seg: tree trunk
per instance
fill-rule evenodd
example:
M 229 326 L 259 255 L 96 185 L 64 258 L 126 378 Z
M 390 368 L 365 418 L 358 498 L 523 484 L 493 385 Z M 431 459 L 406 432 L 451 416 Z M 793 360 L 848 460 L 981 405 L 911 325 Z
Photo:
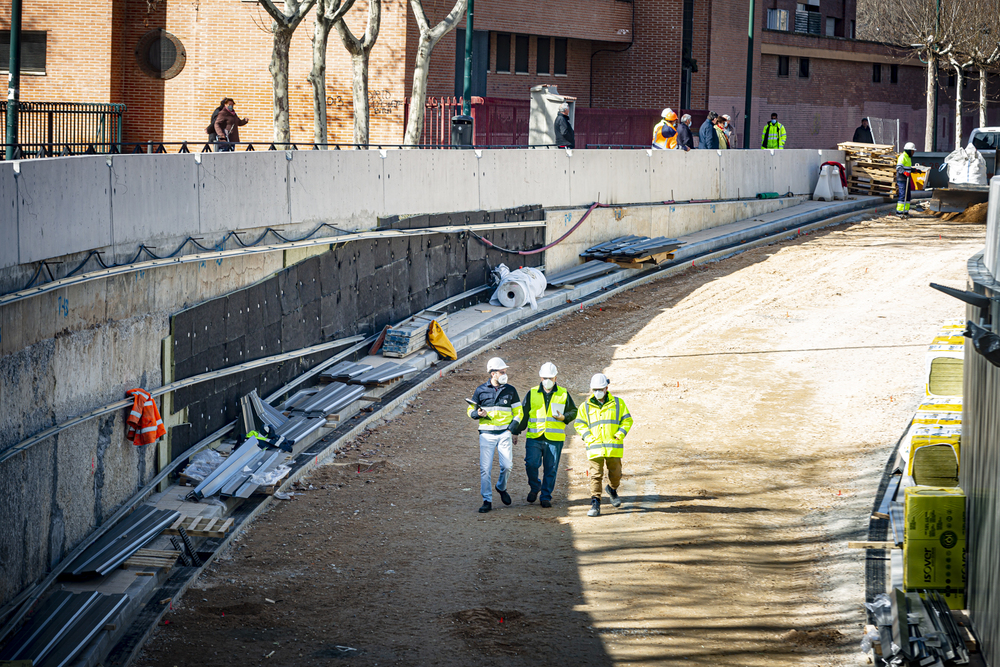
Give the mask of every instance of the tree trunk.
M 988 74 L 985 68 L 981 68 L 979 71 L 980 76 L 979 87 L 979 127 L 987 127 L 987 84 Z
M 290 141 L 290 129 L 288 87 L 289 55 L 290 44 L 294 29 L 275 24 L 274 29 L 273 47 L 269 70 L 272 76 L 273 88 L 273 98 L 274 142 L 278 148 L 284 148 Z
M 962 147 L 962 107 L 963 95 L 962 91 L 963 85 L 963 71 L 961 67 L 955 65 L 956 79 L 955 124 L 955 144 L 953 150 Z
M 369 90 L 369 50 L 363 48 L 360 53 L 352 54 L 353 90 L 354 132 L 354 143 L 367 147 L 369 140 L 369 123 L 370 117 L 368 88 Z
M 328 144 L 328 123 L 326 95 L 326 59 L 330 26 L 317 19 L 314 24 L 314 32 L 312 42 L 312 69 L 308 79 L 313 88 L 314 97 L 313 101 L 314 115 L 314 144 Z
M 927 153 L 933 151 L 937 122 L 937 111 L 935 102 L 936 98 L 937 78 L 938 71 L 937 66 L 937 59 L 932 53 L 928 58 L 927 68 L 926 115 L 924 149 Z
M 426 37 L 421 35 L 415 59 L 413 80 L 409 110 L 409 114 L 404 137 L 404 145 L 416 145 L 420 142 L 424 123 L 427 80 L 430 59 L 434 44 Z

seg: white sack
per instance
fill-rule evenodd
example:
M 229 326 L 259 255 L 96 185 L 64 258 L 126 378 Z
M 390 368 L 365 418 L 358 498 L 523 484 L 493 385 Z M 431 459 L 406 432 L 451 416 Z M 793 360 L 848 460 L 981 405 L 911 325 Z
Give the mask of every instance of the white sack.
M 490 303 L 496 305 L 502 305 L 508 308 L 519 308 L 529 304 L 533 310 L 537 309 L 537 298 L 543 295 L 547 285 L 546 278 L 542 272 L 534 268 L 526 267 L 509 273 L 502 280 L 491 298 Z
M 950 184 L 962 184 L 983 185 L 987 184 L 985 159 L 973 145 L 969 144 L 966 148 L 959 148 L 948 155 L 944 161 L 948 171 L 948 179 Z

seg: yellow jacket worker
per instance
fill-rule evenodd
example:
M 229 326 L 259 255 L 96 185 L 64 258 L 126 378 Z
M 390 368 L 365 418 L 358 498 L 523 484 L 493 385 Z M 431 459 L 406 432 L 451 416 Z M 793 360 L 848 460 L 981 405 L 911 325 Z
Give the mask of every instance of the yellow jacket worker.
M 609 484 L 603 488 L 609 493 L 611 504 L 617 508 L 622 504 L 617 492 L 622 472 L 623 441 L 634 422 L 623 399 L 614 396 L 608 391 L 609 381 L 605 375 L 598 373 L 593 376 L 590 385 L 592 392 L 590 398 L 579 408 L 574 427 L 585 443 L 590 464 L 589 471 L 592 499 L 588 516 L 599 517 L 602 491 L 603 471 L 607 467 Z

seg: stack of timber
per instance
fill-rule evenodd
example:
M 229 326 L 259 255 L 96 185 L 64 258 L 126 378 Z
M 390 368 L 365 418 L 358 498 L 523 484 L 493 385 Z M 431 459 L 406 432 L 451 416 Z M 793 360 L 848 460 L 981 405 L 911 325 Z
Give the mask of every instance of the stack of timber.
M 673 258 L 673 251 L 682 245 L 677 239 L 662 237 L 653 238 L 631 235 L 616 238 L 612 240 L 589 248 L 580 254 L 580 257 L 598 259 L 617 264 L 627 268 L 634 268 L 645 263 L 659 264 Z
M 848 184 L 849 192 L 855 194 L 874 195 L 896 197 L 895 170 L 898 155 L 892 145 L 888 145 L 845 142 L 838 144 L 838 149 L 845 151 L 849 175 Z
M 443 330 L 447 331 L 447 313 L 427 310 L 397 325 L 390 327 L 386 334 L 382 349 L 383 356 L 393 358 L 400 358 L 405 357 L 423 348 L 428 346 L 427 335 L 428 329 L 432 321 L 437 321 Z

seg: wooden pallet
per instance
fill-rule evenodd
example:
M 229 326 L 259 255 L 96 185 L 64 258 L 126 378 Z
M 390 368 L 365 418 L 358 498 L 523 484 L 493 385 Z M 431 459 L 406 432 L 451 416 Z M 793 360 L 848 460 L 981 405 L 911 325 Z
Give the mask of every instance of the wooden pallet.
M 204 517 L 197 517 L 181 516 L 169 527 L 163 531 L 164 534 L 171 535 L 180 535 L 179 528 L 183 526 L 189 536 L 198 537 L 205 537 L 220 538 L 224 537 L 231 528 L 233 523 L 233 519 L 227 519 L 223 520 L 215 519 L 208 519 Z
M 663 252 L 636 258 L 613 257 L 605 261 L 613 263 L 624 268 L 640 268 L 645 264 L 651 264 L 658 265 L 673 258 L 675 252 Z
M 179 551 L 166 550 L 140 549 L 122 564 L 122 569 L 128 569 L 131 567 L 153 567 L 169 569 L 175 565 L 176 561 L 180 555 Z

